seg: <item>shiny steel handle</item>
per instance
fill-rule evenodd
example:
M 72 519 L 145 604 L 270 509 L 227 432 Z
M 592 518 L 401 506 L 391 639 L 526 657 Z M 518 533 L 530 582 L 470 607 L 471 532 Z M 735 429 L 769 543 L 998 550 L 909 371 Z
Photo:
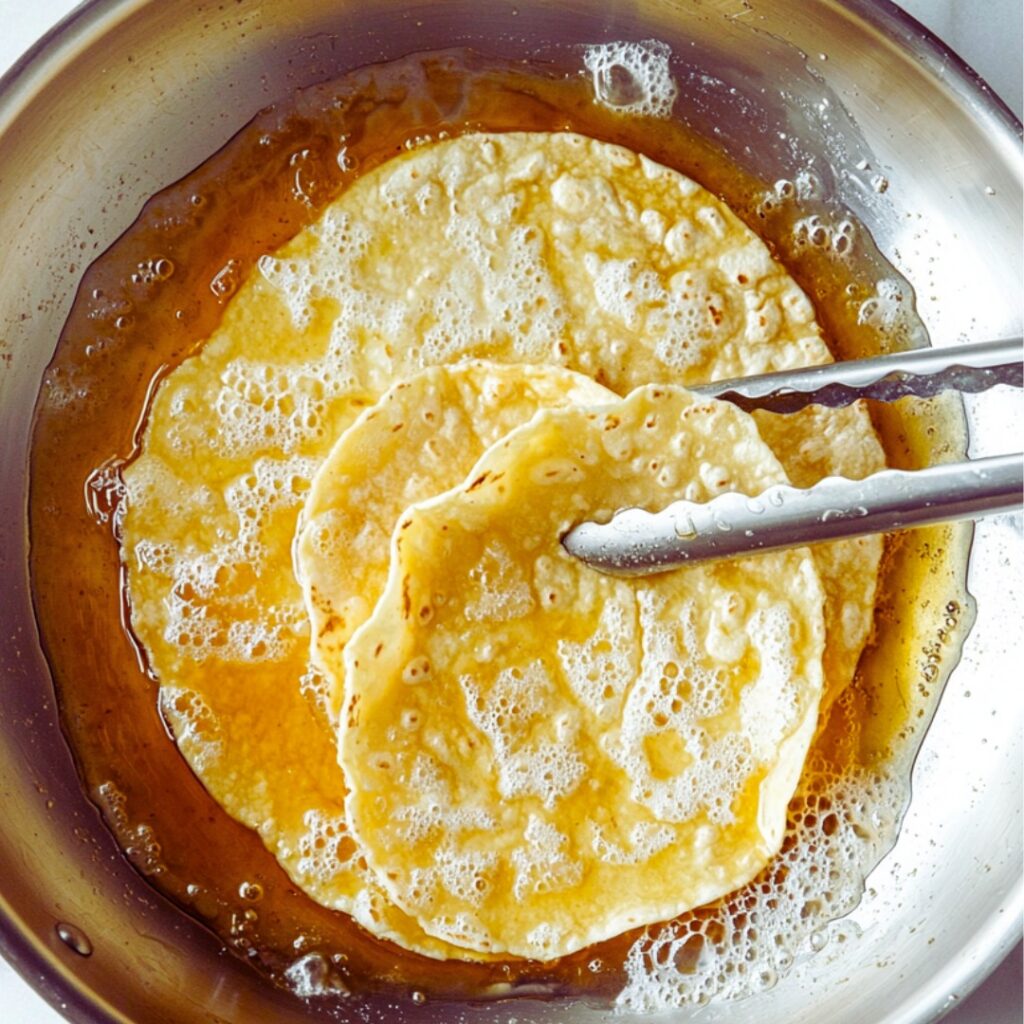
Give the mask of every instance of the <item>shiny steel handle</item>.
M 632 508 L 618 513 L 607 524 L 581 523 L 562 538 L 567 551 L 592 567 L 613 575 L 630 576 L 650 574 L 689 564 L 934 523 L 975 517 L 1020 508 L 1024 486 L 1024 455 L 1014 454 L 943 465 L 915 471 L 885 470 L 858 481 L 832 476 L 805 490 L 777 484 L 756 497 L 726 492 L 706 503 L 680 501 L 654 513 Z
M 703 503 L 679 501 L 656 513 L 631 508 L 618 513 L 607 524 L 581 523 L 562 538 L 567 551 L 593 567 L 617 575 L 644 575 L 698 562 L 1007 511 L 1021 507 L 1024 475 L 1020 453 L 912 471 L 886 470 L 858 481 L 832 476 L 805 490 L 779 484 L 754 497 L 730 492 Z M 1022 387 L 1022 339 L 1016 338 L 993 342 L 907 352 L 792 371 L 717 382 L 691 389 L 697 393 L 726 400 L 748 411 L 793 412 L 812 404 L 841 407 L 861 398 L 891 401 L 907 396 L 930 397 L 947 390 L 978 393 L 1000 383 Z
M 907 396 L 927 398 L 948 390 L 979 392 L 1001 383 L 1022 387 L 1022 338 L 940 348 L 928 348 L 802 369 L 720 381 L 692 388 L 695 393 L 726 400 L 747 411 L 758 409 L 782 413 L 794 412 L 813 404 L 839 408 L 862 398 L 891 401 Z

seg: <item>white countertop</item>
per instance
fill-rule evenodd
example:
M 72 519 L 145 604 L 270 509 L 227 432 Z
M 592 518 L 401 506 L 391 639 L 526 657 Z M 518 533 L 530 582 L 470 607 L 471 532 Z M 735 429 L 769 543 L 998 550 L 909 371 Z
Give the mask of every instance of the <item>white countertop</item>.
M 1020 0 L 902 0 L 900 5 L 928 27 L 979 72 L 1020 118 L 1022 111 L 1022 39 L 1024 14 Z M 974 993 L 944 1019 L 947 1024 L 1019 1024 L 1024 1018 L 1024 998 L 1022 994 L 1022 953 L 1019 945 L 1003 965 Z M 0 37 L 0 74 L 37 38 L 77 5 L 78 0 L 0 0 L 4 30 Z M 0 962 L 0 1019 L 6 1024 L 61 1024 L 63 1017 L 44 1003 L 1 957 Z

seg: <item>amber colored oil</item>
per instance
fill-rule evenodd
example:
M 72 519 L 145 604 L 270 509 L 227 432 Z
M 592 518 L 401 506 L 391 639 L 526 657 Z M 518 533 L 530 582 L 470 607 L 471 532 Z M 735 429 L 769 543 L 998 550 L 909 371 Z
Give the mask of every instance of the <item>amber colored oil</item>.
M 801 207 L 764 209 L 765 184 L 747 176 L 706 142 L 674 122 L 627 118 L 595 104 L 588 81 L 556 68 L 494 62 L 453 50 L 368 69 L 310 89 L 267 109 L 195 172 L 148 201 L 134 225 L 86 271 L 38 400 L 31 464 L 31 570 L 38 621 L 58 693 L 64 729 L 85 785 L 136 868 L 183 909 L 205 923 L 232 949 L 277 980 L 297 956 L 319 953 L 331 979 L 353 991 L 421 992 L 428 998 L 537 992 L 609 995 L 620 986 L 623 955 L 636 935 L 622 936 L 549 965 L 520 961 L 486 965 L 431 961 L 375 939 L 342 914 L 324 909 L 295 888 L 254 833 L 228 817 L 204 790 L 177 751 L 157 711 L 156 685 L 129 630 L 117 540 L 119 466 L 135 455 L 149 399 L 160 378 L 188 357 L 215 328 L 231 295 L 259 257 L 293 237 L 353 180 L 421 137 L 478 130 L 572 130 L 619 143 L 681 170 L 720 196 L 768 242 L 813 299 L 834 353 L 845 359 L 883 350 L 890 340 L 857 321 L 856 311 L 888 268 L 861 230 L 853 253 L 841 258 L 796 244 L 792 228 Z M 940 526 L 907 533 L 888 544 L 874 638 L 862 661 L 855 686 L 817 742 L 839 769 L 887 757 L 926 722 L 971 617 L 963 586 L 969 528 Z M 959 456 L 964 443 L 954 401 L 904 402 L 872 411 L 892 465 L 913 467 Z

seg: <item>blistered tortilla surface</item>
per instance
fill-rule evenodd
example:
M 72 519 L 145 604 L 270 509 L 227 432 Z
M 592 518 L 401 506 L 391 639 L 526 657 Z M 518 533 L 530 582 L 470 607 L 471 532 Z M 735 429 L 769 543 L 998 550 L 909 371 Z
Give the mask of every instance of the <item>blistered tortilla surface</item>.
M 618 505 L 659 508 L 682 480 L 696 485 L 698 501 L 732 489 L 755 493 L 786 477 L 749 417 L 724 403 L 696 400 L 683 389 L 650 386 L 608 406 L 546 410 L 488 450 L 461 487 L 408 510 L 397 523 L 386 593 L 344 650 L 348 685 L 341 727 L 341 760 L 351 789 L 345 806 L 353 832 L 390 896 L 432 935 L 480 951 L 550 959 L 640 924 L 666 919 L 748 882 L 778 848 L 789 804 L 816 721 L 822 682 L 823 595 L 813 560 L 806 548 L 631 580 L 605 577 L 567 555 L 558 539 L 581 518 L 606 519 Z
M 469 358 L 570 368 L 621 394 L 650 381 L 681 383 L 828 361 L 810 302 L 758 239 L 718 200 L 691 180 L 628 151 L 569 133 L 464 136 L 411 150 L 360 178 L 308 229 L 266 259 L 232 299 L 215 334 L 161 383 L 147 418 L 140 455 L 124 472 L 128 498 L 122 528 L 132 626 L 160 683 L 160 705 L 188 762 L 227 812 L 255 829 L 294 881 L 323 904 L 351 912 L 370 929 L 433 956 L 454 955 L 384 902 L 346 827 L 344 779 L 335 762 L 334 738 L 322 710 L 327 683 L 309 657 L 311 630 L 291 554 L 297 519 L 315 475 L 340 435 L 392 385 L 432 366 L 448 366 Z M 869 625 L 878 552 L 837 548 L 830 565 L 822 564 L 830 650 L 829 692 L 848 683 Z M 835 416 L 791 418 L 772 440 L 791 477 L 837 470 L 851 438 L 877 463 L 881 454 L 865 414 L 857 410 L 839 432 Z
M 343 670 L 340 655 L 355 629 L 366 619 L 383 590 L 387 575 L 391 533 L 404 508 L 456 486 L 484 450 L 543 408 L 569 404 L 596 404 L 615 396 L 589 378 L 558 367 L 505 365 L 473 360 L 452 368 L 434 367 L 395 385 L 342 435 L 318 471 L 306 502 L 296 545 L 296 565 L 311 621 L 311 660 L 327 677 L 329 688 L 328 713 L 334 719 L 336 697 L 343 689 Z

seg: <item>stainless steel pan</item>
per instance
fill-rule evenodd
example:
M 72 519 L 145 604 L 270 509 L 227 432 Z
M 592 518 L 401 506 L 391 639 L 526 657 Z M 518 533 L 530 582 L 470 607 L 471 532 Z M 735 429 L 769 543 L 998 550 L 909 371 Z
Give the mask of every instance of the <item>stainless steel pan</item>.
M 267 986 L 195 923 L 170 908 L 129 868 L 82 792 L 56 719 L 54 699 L 32 620 L 26 572 L 26 456 L 33 400 L 85 263 L 118 237 L 148 196 L 194 167 L 273 97 L 364 62 L 459 42 L 516 56 L 574 42 L 658 36 L 674 46 L 681 89 L 691 98 L 696 128 L 712 129 L 735 158 L 772 181 L 812 154 L 826 187 L 857 214 L 890 259 L 917 287 L 919 307 L 935 344 L 1020 334 L 1021 127 L 956 58 L 886 0 L 633 0 L 524 0 L 516 5 L 475 0 L 336 0 L 96 0 L 85 4 L 31 52 L 0 84 L 0 624 L 0 947 L 49 999 L 78 1021 L 300 1021 L 323 1013 Z M 895 850 L 884 860 L 846 931 L 855 938 L 806 960 L 774 989 L 753 1001 L 701 1011 L 700 1021 L 929 1021 L 980 980 L 1017 939 L 1021 907 L 1021 707 L 1018 656 L 1021 620 L 1020 519 L 1002 518 L 983 524 L 975 539 L 969 584 L 980 614 L 915 767 L 913 802 Z M 598 1009 L 521 1002 L 511 1006 L 374 1008 L 372 1019 L 586 1021 L 604 1019 Z M 1014 405 L 988 396 L 969 403 L 973 455 L 996 453 L 1014 428 Z M 756 116 L 736 96 L 753 97 Z

